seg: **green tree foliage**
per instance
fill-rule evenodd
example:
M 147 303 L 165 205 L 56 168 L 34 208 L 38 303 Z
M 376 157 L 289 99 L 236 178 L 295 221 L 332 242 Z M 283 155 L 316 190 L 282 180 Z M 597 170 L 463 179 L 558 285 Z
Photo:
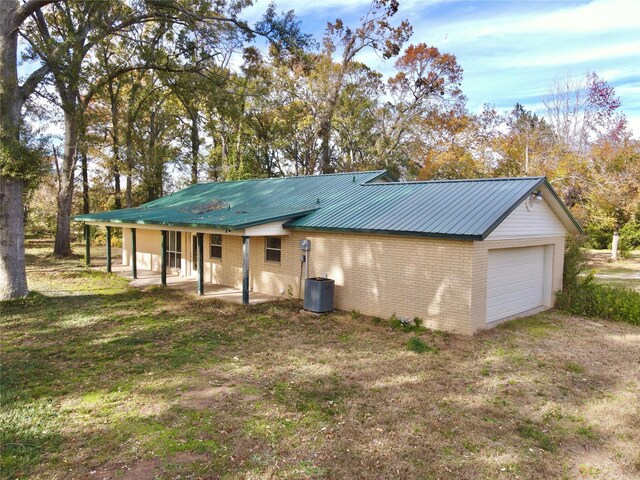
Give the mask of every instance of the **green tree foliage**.
M 350 27 L 339 19 L 329 24 L 319 44 L 304 34 L 292 11 L 280 14 L 270 5 L 263 19 L 252 27 L 237 18 L 245 2 L 210 2 L 206 0 L 154 1 L 140 3 L 102 2 L 98 5 L 68 0 L 36 10 L 21 30 L 27 44 L 25 59 L 43 64 L 44 72 L 40 93 L 61 111 L 76 141 L 60 157 L 58 198 L 78 188 L 74 178 L 79 163 L 92 188 L 85 195 L 95 209 L 131 207 L 196 182 L 384 168 L 401 179 L 441 179 L 498 176 L 546 175 L 579 219 L 593 231 L 610 237 L 614 231 L 627 232 L 638 213 L 638 143 L 627 130 L 614 89 L 596 74 L 557 80 L 544 99 L 548 114 L 540 115 L 519 104 L 504 114 L 490 105 L 477 115 L 468 111 L 461 87 L 463 71 L 455 56 L 425 44 L 407 45 L 412 30 L 407 20 L 392 24 L 398 9 L 397 1 L 375 0 L 356 24 Z M 394 64 L 389 79 L 358 60 L 358 54 L 368 49 Z M 268 39 L 266 51 L 250 43 L 259 36 Z M 20 165 L 36 166 L 16 153 L 10 156 Z M 74 212 L 83 210 L 76 201 Z
M 26 189 L 25 193 L 35 188 L 40 180 L 49 168 L 47 138 L 32 132 L 27 125 L 23 125 L 18 134 L 13 134 L 9 131 L 3 131 L 0 144 L 0 175 L 9 178 L 18 179 L 24 182 Z

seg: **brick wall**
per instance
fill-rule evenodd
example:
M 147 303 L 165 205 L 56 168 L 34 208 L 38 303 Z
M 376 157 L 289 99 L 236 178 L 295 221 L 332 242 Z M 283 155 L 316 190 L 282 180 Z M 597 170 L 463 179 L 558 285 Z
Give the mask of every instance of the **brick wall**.
M 300 256 L 299 241 L 304 238 L 312 240 L 309 255 L 309 276 L 326 276 L 336 281 L 335 307 L 344 310 L 357 310 L 363 313 L 387 318 L 394 314 L 411 318 L 421 317 L 426 327 L 469 335 L 486 326 L 486 277 L 489 249 L 541 245 L 552 245 L 552 288 L 554 292 L 561 289 L 564 245 L 564 237 L 544 237 L 510 240 L 488 240 L 477 242 L 414 237 L 310 232 L 294 232 L 289 236 L 281 237 L 282 250 L 280 263 L 265 261 L 265 237 L 250 237 L 250 290 L 283 297 L 304 295 L 300 288 Z M 205 234 L 205 281 L 242 288 L 242 237 L 230 235 L 222 235 L 222 260 L 209 259 L 209 236 Z M 138 269 L 149 268 L 159 272 L 160 232 L 137 229 Z M 183 262 L 191 258 L 189 234 L 183 233 Z M 131 234 L 125 229 L 123 247 L 123 260 L 127 258 Z M 183 274 L 188 274 L 188 269 L 183 268 Z
M 467 334 L 472 333 L 470 319 L 473 242 L 398 236 L 304 232 L 294 232 L 291 236 L 282 238 L 282 260 L 280 264 L 265 262 L 264 238 L 251 238 L 251 284 L 254 290 L 280 296 L 282 291 L 298 296 L 300 275 L 300 257 L 299 240 L 306 238 L 312 240 L 309 255 L 309 273 L 310 277 L 326 275 L 336 281 L 335 307 L 344 310 L 357 310 L 363 313 L 387 318 L 394 314 L 411 318 L 421 317 L 427 327 Z

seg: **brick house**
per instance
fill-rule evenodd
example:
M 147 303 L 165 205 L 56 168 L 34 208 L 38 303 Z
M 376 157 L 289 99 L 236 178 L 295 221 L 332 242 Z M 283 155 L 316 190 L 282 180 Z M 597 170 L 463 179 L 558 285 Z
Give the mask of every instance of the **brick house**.
M 165 284 L 167 275 L 198 278 L 198 290 L 202 293 L 207 282 L 241 288 L 246 304 L 252 291 L 276 296 L 303 295 L 305 277 L 325 276 L 335 280 L 335 308 L 384 317 L 395 315 L 422 318 L 426 327 L 469 335 L 509 319 L 527 315 L 553 306 L 555 292 L 561 289 L 565 237 L 567 233 L 581 233 L 581 229 L 544 177 L 413 182 L 394 182 L 385 171 L 364 172 L 196 184 L 170 195 L 135 208 L 76 216 L 76 221 L 107 227 L 108 238 L 112 227 L 123 228 L 123 265 L 130 267 L 135 278 L 138 268 L 156 272 Z M 302 252 L 299 241 L 310 240 L 310 251 Z

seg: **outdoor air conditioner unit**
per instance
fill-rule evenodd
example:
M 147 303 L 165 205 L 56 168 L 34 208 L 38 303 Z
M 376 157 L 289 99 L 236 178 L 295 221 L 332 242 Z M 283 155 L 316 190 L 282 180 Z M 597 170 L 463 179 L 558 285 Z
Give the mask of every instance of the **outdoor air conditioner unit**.
M 308 278 L 305 280 L 304 301 L 304 309 L 317 313 L 331 312 L 334 308 L 334 298 L 335 282 L 334 280 L 322 277 L 318 277 L 314 278 Z

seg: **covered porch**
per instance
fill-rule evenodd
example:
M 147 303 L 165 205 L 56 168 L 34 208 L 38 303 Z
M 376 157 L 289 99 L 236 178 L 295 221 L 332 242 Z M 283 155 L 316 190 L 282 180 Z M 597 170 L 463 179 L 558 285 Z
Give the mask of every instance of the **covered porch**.
M 106 265 L 102 267 L 108 272 L 131 278 L 130 284 L 135 287 L 158 285 L 178 289 L 205 297 L 222 299 L 247 305 L 278 299 L 277 295 L 259 292 L 250 282 L 250 252 L 251 238 L 262 237 L 258 240 L 264 241 L 265 235 L 281 235 L 285 232 L 280 223 L 264 225 L 233 232 L 189 227 L 164 227 L 153 225 L 145 225 L 141 228 L 137 225 L 126 224 L 114 225 L 85 222 L 85 258 L 87 266 L 95 267 L 91 260 L 90 225 L 99 229 L 104 228 L 106 235 Z M 112 237 L 114 228 L 122 230 L 122 262 L 115 260 L 112 254 Z M 279 245 L 276 253 L 280 254 Z M 280 289 L 281 296 L 285 290 Z
M 204 291 L 199 296 L 207 298 L 215 298 L 234 303 L 243 304 L 243 293 L 241 289 L 223 285 L 208 282 L 204 282 Z M 168 273 L 166 279 L 166 287 L 183 291 L 190 294 L 198 295 L 198 278 L 184 277 L 174 274 Z M 137 288 L 142 288 L 152 286 L 162 286 L 162 280 L 159 273 L 151 270 L 137 270 L 137 278 L 131 279 L 130 285 Z M 251 292 L 249 300 L 249 304 L 256 304 L 275 300 L 279 298 L 258 292 Z M 131 278 L 131 267 L 118 264 L 111 264 L 111 272 L 120 276 Z M 105 267 L 93 267 L 101 270 Z

